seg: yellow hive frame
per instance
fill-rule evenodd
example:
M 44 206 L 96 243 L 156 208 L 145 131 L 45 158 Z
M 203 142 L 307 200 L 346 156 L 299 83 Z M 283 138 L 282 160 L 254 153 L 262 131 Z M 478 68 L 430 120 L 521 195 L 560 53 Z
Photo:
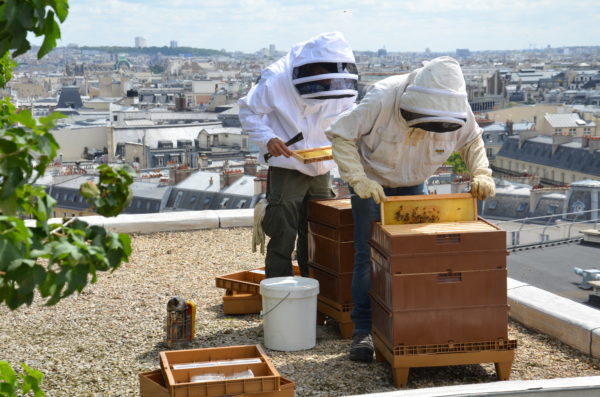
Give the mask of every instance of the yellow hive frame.
M 293 157 L 306 164 L 307 163 L 318 162 L 333 159 L 331 146 L 325 146 L 321 147 L 307 149 L 293 150 L 292 153 Z
M 457 193 L 455 194 L 421 195 L 407 196 L 388 196 L 386 200 L 380 205 L 381 215 L 381 221 L 382 225 L 406 224 L 427 223 L 452 222 L 473 221 L 477 221 L 477 208 L 476 199 L 469 193 Z

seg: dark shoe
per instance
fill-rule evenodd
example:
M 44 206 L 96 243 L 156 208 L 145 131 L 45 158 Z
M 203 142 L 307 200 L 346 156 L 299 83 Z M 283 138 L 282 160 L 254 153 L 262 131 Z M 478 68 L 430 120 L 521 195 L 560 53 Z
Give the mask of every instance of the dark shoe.
M 352 344 L 350 350 L 350 360 L 354 361 L 365 362 L 370 362 L 373 360 L 374 348 L 372 338 L 370 334 L 365 333 L 361 333 L 353 336 Z

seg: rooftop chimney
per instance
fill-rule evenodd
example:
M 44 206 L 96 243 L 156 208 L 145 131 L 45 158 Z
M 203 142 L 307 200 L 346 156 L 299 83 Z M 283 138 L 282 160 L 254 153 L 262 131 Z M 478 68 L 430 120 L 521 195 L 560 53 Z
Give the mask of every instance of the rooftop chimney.
M 559 146 L 563 144 L 568 143 L 573 141 L 573 137 L 571 135 L 555 134 L 553 135 L 552 136 L 552 155 L 554 155 Z
M 262 193 L 266 193 L 267 177 L 267 170 L 262 170 L 258 171 L 254 180 L 254 195 L 258 195 Z
M 221 182 L 221 189 L 222 189 L 231 185 L 236 181 L 241 178 L 244 174 L 243 174 L 242 170 L 236 169 L 224 169 L 222 173 Z
M 258 162 L 256 158 L 252 156 L 246 156 L 244 164 L 244 172 L 246 175 L 255 176 L 257 175 Z

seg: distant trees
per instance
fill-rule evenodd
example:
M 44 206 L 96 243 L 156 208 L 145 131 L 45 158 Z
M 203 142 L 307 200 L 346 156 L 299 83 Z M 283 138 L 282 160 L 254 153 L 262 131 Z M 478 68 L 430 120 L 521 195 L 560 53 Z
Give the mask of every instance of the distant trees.
M 226 53 L 221 50 L 208 49 L 188 47 L 177 47 L 173 48 L 164 46 L 165 47 L 132 47 L 110 46 L 81 46 L 80 50 L 89 50 L 102 51 L 112 53 L 141 54 L 151 56 L 160 54 L 165 55 L 173 55 L 188 54 L 192 56 L 196 56 L 205 57 L 223 55 Z

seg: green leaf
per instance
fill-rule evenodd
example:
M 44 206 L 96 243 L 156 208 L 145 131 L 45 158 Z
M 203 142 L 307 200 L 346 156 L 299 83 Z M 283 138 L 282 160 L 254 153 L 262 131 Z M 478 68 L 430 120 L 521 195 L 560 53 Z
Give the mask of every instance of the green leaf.
M 69 256 L 75 258 L 79 258 L 80 254 L 76 247 L 66 241 L 64 241 L 59 243 L 54 246 L 53 255 L 54 259 L 63 259 Z
M 68 14 L 68 4 L 67 0 L 56 0 L 52 1 L 52 0 L 50 2 L 51 5 L 54 4 L 53 7 L 60 21 L 60 22 L 64 22 Z
M 17 382 L 17 377 L 14 371 L 10 365 L 5 361 L 0 361 L 0 377 L 1 375 L 3 381 L 13 384 Z
M 87 283 L 88 265 L 84 264 L 79 264 L 73 268 L 71 272 L 71 275 L 66 293 L 68 292 L 69 294 L 75 291 L 81 292 Z
M 56 41 L 60 36 L 60 30 L 59 25 L 55 22 L 54 17 L 54 11 L 49 11 L 46 16 L 44 30 L 45 37 L 43 42 L 39 50 L 37 55 L 38 59 L 42 58 L 53 49 L 56 45 Z
M 2 235 L 0 235 L 0 270 L 6 270 L 12 262 L 21 257 L 21 252 L 17 243 L 13 240 L 9 239 Z

